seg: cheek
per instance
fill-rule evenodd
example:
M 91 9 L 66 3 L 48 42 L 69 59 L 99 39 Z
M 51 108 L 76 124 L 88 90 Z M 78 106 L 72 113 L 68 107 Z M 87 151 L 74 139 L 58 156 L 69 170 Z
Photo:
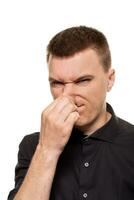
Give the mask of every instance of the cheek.
M 83 89 L 83 98 L 84 96 L 86 100 L 88 105 L 95 108 L 95 107 L 99 107 L 97 106 L 101 104 L 105 101 L 107 89 L 105 84 L 101 83 L 102 84 L 97 84 L 87 90 L 84 91 Z

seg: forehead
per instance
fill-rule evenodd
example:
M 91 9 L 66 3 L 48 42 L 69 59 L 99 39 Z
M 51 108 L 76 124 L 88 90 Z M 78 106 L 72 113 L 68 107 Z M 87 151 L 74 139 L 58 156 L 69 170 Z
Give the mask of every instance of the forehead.
M 102 71 L 104 71 L 102 66 L 101 65 L 100 60 L 98 55 L 94 50 L 90 49 L 87 49 L 74 55 L 70 57 L 59 58 L 59 57 L 50 56 L 48 63 L 49 77 L 60 79 L 72 80 L 84 74 L 95 75 L 95 73 L 99 73 Z

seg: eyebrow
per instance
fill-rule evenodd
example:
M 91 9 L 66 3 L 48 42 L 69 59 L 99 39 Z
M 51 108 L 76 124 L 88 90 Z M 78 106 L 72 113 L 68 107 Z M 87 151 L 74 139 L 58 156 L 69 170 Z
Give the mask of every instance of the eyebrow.
M 69 81 L 71 82 L 75 82 L 80 81 L 84 79 L 93 79 L 95 77 L 92 75 L 86 74 L 84 75 L 83 75 L 79 77 L 75 80 L 73 81 Z M 49 82 L 57 81 L 60 82 L 65 82 L 63 80 L 59 80 L 52 77 L 49 77 L 49 80 L 48 78 Z

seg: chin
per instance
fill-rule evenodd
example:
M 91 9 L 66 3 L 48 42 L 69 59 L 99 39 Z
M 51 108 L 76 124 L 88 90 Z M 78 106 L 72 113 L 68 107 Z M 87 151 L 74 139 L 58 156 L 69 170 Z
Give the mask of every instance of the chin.
M 74 126 L 77 128 L 83 130 L 88 128 L 86 127 L 90 128 L 91 127 L 94 120 L 95 119 L 92 119 L 91 115 L 90 117 L 88 116 L 80 116 L 80 118 L 77 118 L 79 119 L 75 122 Z
M 76 128 L 77 127 L 80 127 L 86 125 L 86 120 L 82 119 L 84 120 L 82 120 L 81 116 L 75 123 Z

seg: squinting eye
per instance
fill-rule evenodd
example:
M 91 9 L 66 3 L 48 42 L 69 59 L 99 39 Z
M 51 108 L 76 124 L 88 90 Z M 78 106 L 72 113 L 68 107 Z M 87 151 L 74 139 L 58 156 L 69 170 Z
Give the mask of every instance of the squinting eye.
M 89 83 L 91 80 L 92 79 L 82 79 L 84 80 L 80 80 L 75 83 L 79 85 L 84 85 Z
M 50 85 L 53 87 L 61 87 L 65 84 L 64 83 L 57 81 L 53 81 L 55 82 L 50 82 Z

